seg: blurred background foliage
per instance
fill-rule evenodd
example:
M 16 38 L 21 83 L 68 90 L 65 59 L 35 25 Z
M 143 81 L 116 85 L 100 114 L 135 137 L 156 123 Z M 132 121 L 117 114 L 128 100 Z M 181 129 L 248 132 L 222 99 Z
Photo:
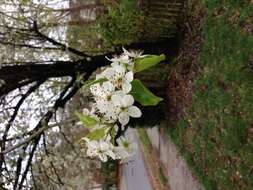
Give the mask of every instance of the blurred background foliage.
M 115 48 L 128 45 L 135 43 L 164 41 L 165 40 L 173 37 L 176 32 L 177 26 L 177 18 L 180 12 L 181 12 L 179 4 L 173 4 L 169 1 L 159 2 L 155 2 L 131 0 L 110 1 L 104 0 L 98 3 L 94 12 L 94 19 L 81 25 L 69 26 L 68 29 L 69 32 L 68 39 L 70 39 L 70 44 L 78 47 L 78 49 L 92 54 L 99 54 L 115 50 Z M 167 7 L 174 8 L 172 15 L 162 15 L 167 12 Z M 81 15 L 75 15 L 75 19 Z

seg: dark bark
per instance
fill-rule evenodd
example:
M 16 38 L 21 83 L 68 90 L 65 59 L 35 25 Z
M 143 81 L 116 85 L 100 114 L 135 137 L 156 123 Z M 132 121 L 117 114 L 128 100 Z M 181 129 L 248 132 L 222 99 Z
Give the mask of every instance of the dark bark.
M 45 80 L 49 78 L 53 78 L 68 76 L 73 76 L 79 74 L 90 72 L 94 72 L 96 69 L 109 64 L 109 61 L 105 59 L 105 55 L 101 56 L 96 56 L 91 58 L 83 59 L 76 61 L 60 61 L 52 62 L 52 64 L 41 64 L 19 65 L 13 65 L 3 66 L 0 70 L 0 79 L 4 81 L 4 84 L 0 88 L 0 97 L 7 94 L 11 91 L 15 89 L 26 85 L 32 82 L 41 80 Z

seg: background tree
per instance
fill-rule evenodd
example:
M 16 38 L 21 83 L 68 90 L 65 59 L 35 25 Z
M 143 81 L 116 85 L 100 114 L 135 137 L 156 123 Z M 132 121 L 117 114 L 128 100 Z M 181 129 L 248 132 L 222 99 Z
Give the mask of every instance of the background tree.
M 43 180 L 45 177 L 59 188 L 65 185 L 64 176 L 60 175 L 56 168 L 62 164 L 54 160 L 57 150 L 58 141 L 65 141 L 61 145 L 66 146 L 68 151 L 69 155 L 80 155 L 75 150 L 77 136 L 69 137 L 68 127 L 75 125 L 75 120 L 66 107 L 68 103 L 78 92 L 84 84 L 98 68 L 105 66 L 110 63 L 104 56 L 110 57 L 113 52 L 95 51 L 91 47 L 98 47 L 100 42 L 96 33 L 88 26 L 95 21 L 94 15 L 104 10 L 100 1 L 74 1 L 60 1 L 8 0 L 0 0 L 0 96 L 0 145 L 1 149 L 0 158 L 0 188 L 22 189 L 32 187 L 40 189 L 41 182 L 35 180 Z M 141 42 L 128 45 L 128 47 L 154 50 L 154 43 Z M 80 32 L 74 29 L 81 26 L 81 31 L 89 31 L 79 36 Z M 91 46 L 86 44 L 91 35 L 93 39 Z M 110 1 L 110 6 L 116 6 L 118 1 Z M 35 176 L 36 172 L 42 172 L 42 176 Z M 70 164 L 73 158 L 66 158 Z M 168 42 L 159 44 L 160 49 L 163 45 Z M 46 172 L 42 167 L 49 168 Z M 86 39 L 79 39 L 85 35 Z M 75 16 L 77 12 L 79 16 Z

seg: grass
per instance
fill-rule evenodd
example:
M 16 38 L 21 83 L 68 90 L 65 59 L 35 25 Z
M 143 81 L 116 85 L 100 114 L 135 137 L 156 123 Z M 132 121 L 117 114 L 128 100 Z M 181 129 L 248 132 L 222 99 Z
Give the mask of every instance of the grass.
M 159 180 L 161 184 L 166 185 L 167 185 L 168 181 L 161 166 L 159 168 Z
M 219 189 L 224 190 L 228 189 L 235 190 L 251 190 L 253 186 L 253 78 L 253 37 L 252 33 L 253 23 L 252 17 L 253 9 L 252 1 L 247 1 L 225 0 L 221 1 L 215 0 L 204 0 L 202 6 L 206 13 L 203 23 L 203 35 L 204 39 L 202 47 L 198 57 L 198 65 L 202 70 L 194 80 L 194 91 L 192 100 L 192 104 L 188 110 L 186 116 L 178 122 L 177 127 L 168 129 L 169 134 L 181 150 L 189 164 L 193 169 L 207 190 Z
M 144 153 L 147 155 L 149 155 L 151 150 L 152 150 L 152 145 L 146 132 L 144 128 L 139 128 L 137 129 L 138 131 L 139 137 L 142 144 L 144 148 Z

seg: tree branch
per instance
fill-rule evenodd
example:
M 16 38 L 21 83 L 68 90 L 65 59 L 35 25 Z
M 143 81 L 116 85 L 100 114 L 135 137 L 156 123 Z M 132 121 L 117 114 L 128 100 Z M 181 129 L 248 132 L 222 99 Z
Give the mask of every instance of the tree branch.
M 15 176 L 16 174 L 16 178 L 14 184 L 14 188 L 12 189 L 16 189 L 18 184 L 19 179 L 22 167 L 23 157 L 22 153 L 21 155 L 19 155 L 17 162 Z M 23 149 L 24 154 L 27 148 L 27 146 L 26 146 L 24 147 L 23 148 Z
M 12 115 L 8 123 L 5 127 L 5 130 L 3 136 L 1 140 L 1 147 L 0 158 L 0 173 L 2 173 L 2 167 L 4 159 L 4 155 L 5 154 L 1 153 L 5 151 L 6 141 L 8 134 L 9 131 L 13 122 L 15 119 L 21 106 L 27 97 L 35 91 L 44 81 L 45 80 L 42 80 L 38 82 L 33 86 L 31 87 L 30 88 L 20 99 L 15 107 L 14 113 Z
M 5 66 L 3 65 L 0 69 L 0 79 L 5 82 L 0 87 L 0 97 L 4 95 L 17 88 L 21 87 L 30 83 L 36 81 L 43 79 L 46 79 L 54 77 L 73 76 L 77 75 L 78 73 L 82 74 L 87 72 L 90 73 L 95 71 L 96 69 L 109 64 L 109 61 L 105 59 L 105 56 L 110 56 L 111 54 L 106 55 L 102 55 L 96 56 L 86 59 L 86 58 L 74 61 L 55 61 L 50 64 L 46 64 L 16 65 L 9 65 Z
M 37 130 L 38 131 L 33 130 L 27 133 L 31 135 L 30 136 L 21 142 L 1 152 L 1 154 L 6 154 L 17 149 L 18 148 L 23 146 L 24 145 L 29 143 L 34 139 L 40 135 L 47 130 L 60 125 L 68 123 L 71 123 L 75 120 L 73 119 L 68 119 L 70 120 L 65 120 L 65 121 L 54 124 L 48 125 L 46 125 Z
M 39 38 L 40 36 L 40 38 L 49 42 L 56 46 L 60 47 L 62 50 L 67 51 L 68 51 L 82 57 L 89 57 L 89 56 L 82 52 L 74 48 L 70 47 L 68 47 L 68 46 L 57 41 L 52 38 L 49 37 L 39 31 L 38 26 L 36 21 L 34 21 L 33 25 L 33 29 L 37 34 Z
M 35 140 L 34 138 L 33 146 L 31 152 L 30 152 L 28 160 L 24 171 L 22 175 L 21 181 L 20 181 L 18 190 L 21 190 L 23 188 L 23 184 L 25 180 L 30 167 L 32 164 L 32 160 L 35 152 L 40 140 L 40 136 L 38 136 L 38 138 L 37 136 Z

